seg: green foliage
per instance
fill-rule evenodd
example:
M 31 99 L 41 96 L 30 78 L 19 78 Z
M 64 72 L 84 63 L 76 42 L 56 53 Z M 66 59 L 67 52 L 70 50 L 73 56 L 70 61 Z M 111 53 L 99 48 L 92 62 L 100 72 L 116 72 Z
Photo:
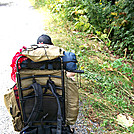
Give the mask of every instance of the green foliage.
M 37 8 L 41 6 L 44 6 L 46 4 L 45 0 L 35 0 L 35 7 Z
M 123 59 L 118 59 L 116 60 L 111 64 L 113 68 L 117 68 L 118 71 L 122 72 L 122 73 L 127 75 L 128 76 L 132 76 L 133 74 L 133 68 L 131 68 L 129 64 L 123 63 Z
M 134 16 L 133 18 L 134 1 L 132 0 L 119 0 L 115 2 L 115 5 L 111 5 L 111 3 L 106 0 L 74 0 L 49 0 L 45 2 L 51 10 L 55 13 L 59 13 L 64 21 L 69 21 L 73 22 L 74 27 L 71 29 L 73 30 L 96 34 L 104 41 L 107 46 L 117 54 L 123 56 L 125 52 L 124 51 L 126 47 L 127 49 L 127 56 L 132 59 L 133 59 L 134 55 L 134 37 L 133 33 L 134 29 Z M 102 36 L 100 36 L 104 34 L 108 36 L 105 38 Z
M 88 18 L 85 16 L 80 16 L 77 20 L 76 18 L 77 22 L 73 25 L 76 27 L 73 27 L 79 31 L 83 31 L 82 32 L 89 30 L 90 27 L 92 27 L 90 23 L 88 23 Z

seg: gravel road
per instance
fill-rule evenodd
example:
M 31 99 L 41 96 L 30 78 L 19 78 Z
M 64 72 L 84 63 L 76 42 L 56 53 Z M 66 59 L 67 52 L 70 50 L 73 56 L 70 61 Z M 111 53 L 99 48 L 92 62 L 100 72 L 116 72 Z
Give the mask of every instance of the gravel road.
M 17 51 L 23 46 L 27 46 L 36 43 L 37 37 L 43 33 L 46 33 L 43 29 L 43 19 L 41 15 L 35 10 L 33 8 L 28 0 L 0 0 L 0 62 L 1 60 L 0 67 L 0 87 L 1 91 L 0 98 L 0 134 L 17 134 L 13 129 L 11 116 L 9 114 L 4 104 L 4 99 L 3 97 L 6 92 L 8 88 L 12 87 L 14 84 L 10 78 L 11 68 L 10 66 L 12 58 Z

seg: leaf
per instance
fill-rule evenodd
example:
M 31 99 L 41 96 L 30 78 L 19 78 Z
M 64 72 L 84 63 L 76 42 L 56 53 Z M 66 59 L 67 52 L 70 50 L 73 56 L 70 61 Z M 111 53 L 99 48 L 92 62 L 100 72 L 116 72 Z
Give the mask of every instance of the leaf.
M 107 38 L 107 34 L 102 34 L 101 37 L 102 38 L 104 39 Z
M 80 46 L 78 47 L 80 48 L 84 48 L 86 46 L 82 45 Z
M 82 15 L 83 13 L 84 15 L 84 10 L 78 10 L 77 13 Z
M 112 68 L 117 68 L 122 65 L 122 61 L 121 63 L 122 59 L 118 59 L 114 61 L 112 66 L 114 67 Z
M 117 16 L 117 13 L 115 12 L 111 12 L 111 15 L 113 15 Z

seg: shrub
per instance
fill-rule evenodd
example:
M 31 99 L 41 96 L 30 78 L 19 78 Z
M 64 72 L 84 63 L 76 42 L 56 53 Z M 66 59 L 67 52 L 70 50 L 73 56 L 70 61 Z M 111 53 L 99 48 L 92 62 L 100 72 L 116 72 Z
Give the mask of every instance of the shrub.
M 133 59 L 134 47 L 134 37 L 133 33 L 134 29 L 134 16 L 133 18 L 134 1 L 132 0 L 119 0 L 114 3 L 116 4 L 111 4 L 111 2 L 107 2 L 107 0 L 74 0 L 48 0 L 46 3 L 51 10 L 56 13 L 59 13 L 64 21 L 70 21 L 74 24 L 74 28 L 72 30 L 82 31 L 89 33 L 94 33 L 98 35 L 105 43 L 110 49 L 114 51 L 114 53 L 118 54 L 123 57 L 125 49 L 127 51 L 127 55 L 128 57 Z M 101 35 L 105 34 L 105 36 Z

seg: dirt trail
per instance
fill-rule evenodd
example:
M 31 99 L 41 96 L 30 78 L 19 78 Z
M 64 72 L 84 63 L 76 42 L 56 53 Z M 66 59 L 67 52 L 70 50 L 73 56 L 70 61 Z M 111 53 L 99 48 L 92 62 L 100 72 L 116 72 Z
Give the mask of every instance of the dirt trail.
M 43 29 L 43 17 L 33 8 L 28 0 L 0 0 L 0 62 L 1 60 L 0 67 L 0 87 L 1 91 L 0 98 L 0 134 L 14 134 L 16 133 L 13 129 L 11 118 L 4 104 L 4 101 L 3 96 L 6 92 L 8 88 L 13 87 L 14 83 L 10 78 L 11 68 L 10 66 L 12 58 L 17 51 L 23 46 L 27 46 L 36 43 L 37 37 L 43 33 L 46 33 Z

